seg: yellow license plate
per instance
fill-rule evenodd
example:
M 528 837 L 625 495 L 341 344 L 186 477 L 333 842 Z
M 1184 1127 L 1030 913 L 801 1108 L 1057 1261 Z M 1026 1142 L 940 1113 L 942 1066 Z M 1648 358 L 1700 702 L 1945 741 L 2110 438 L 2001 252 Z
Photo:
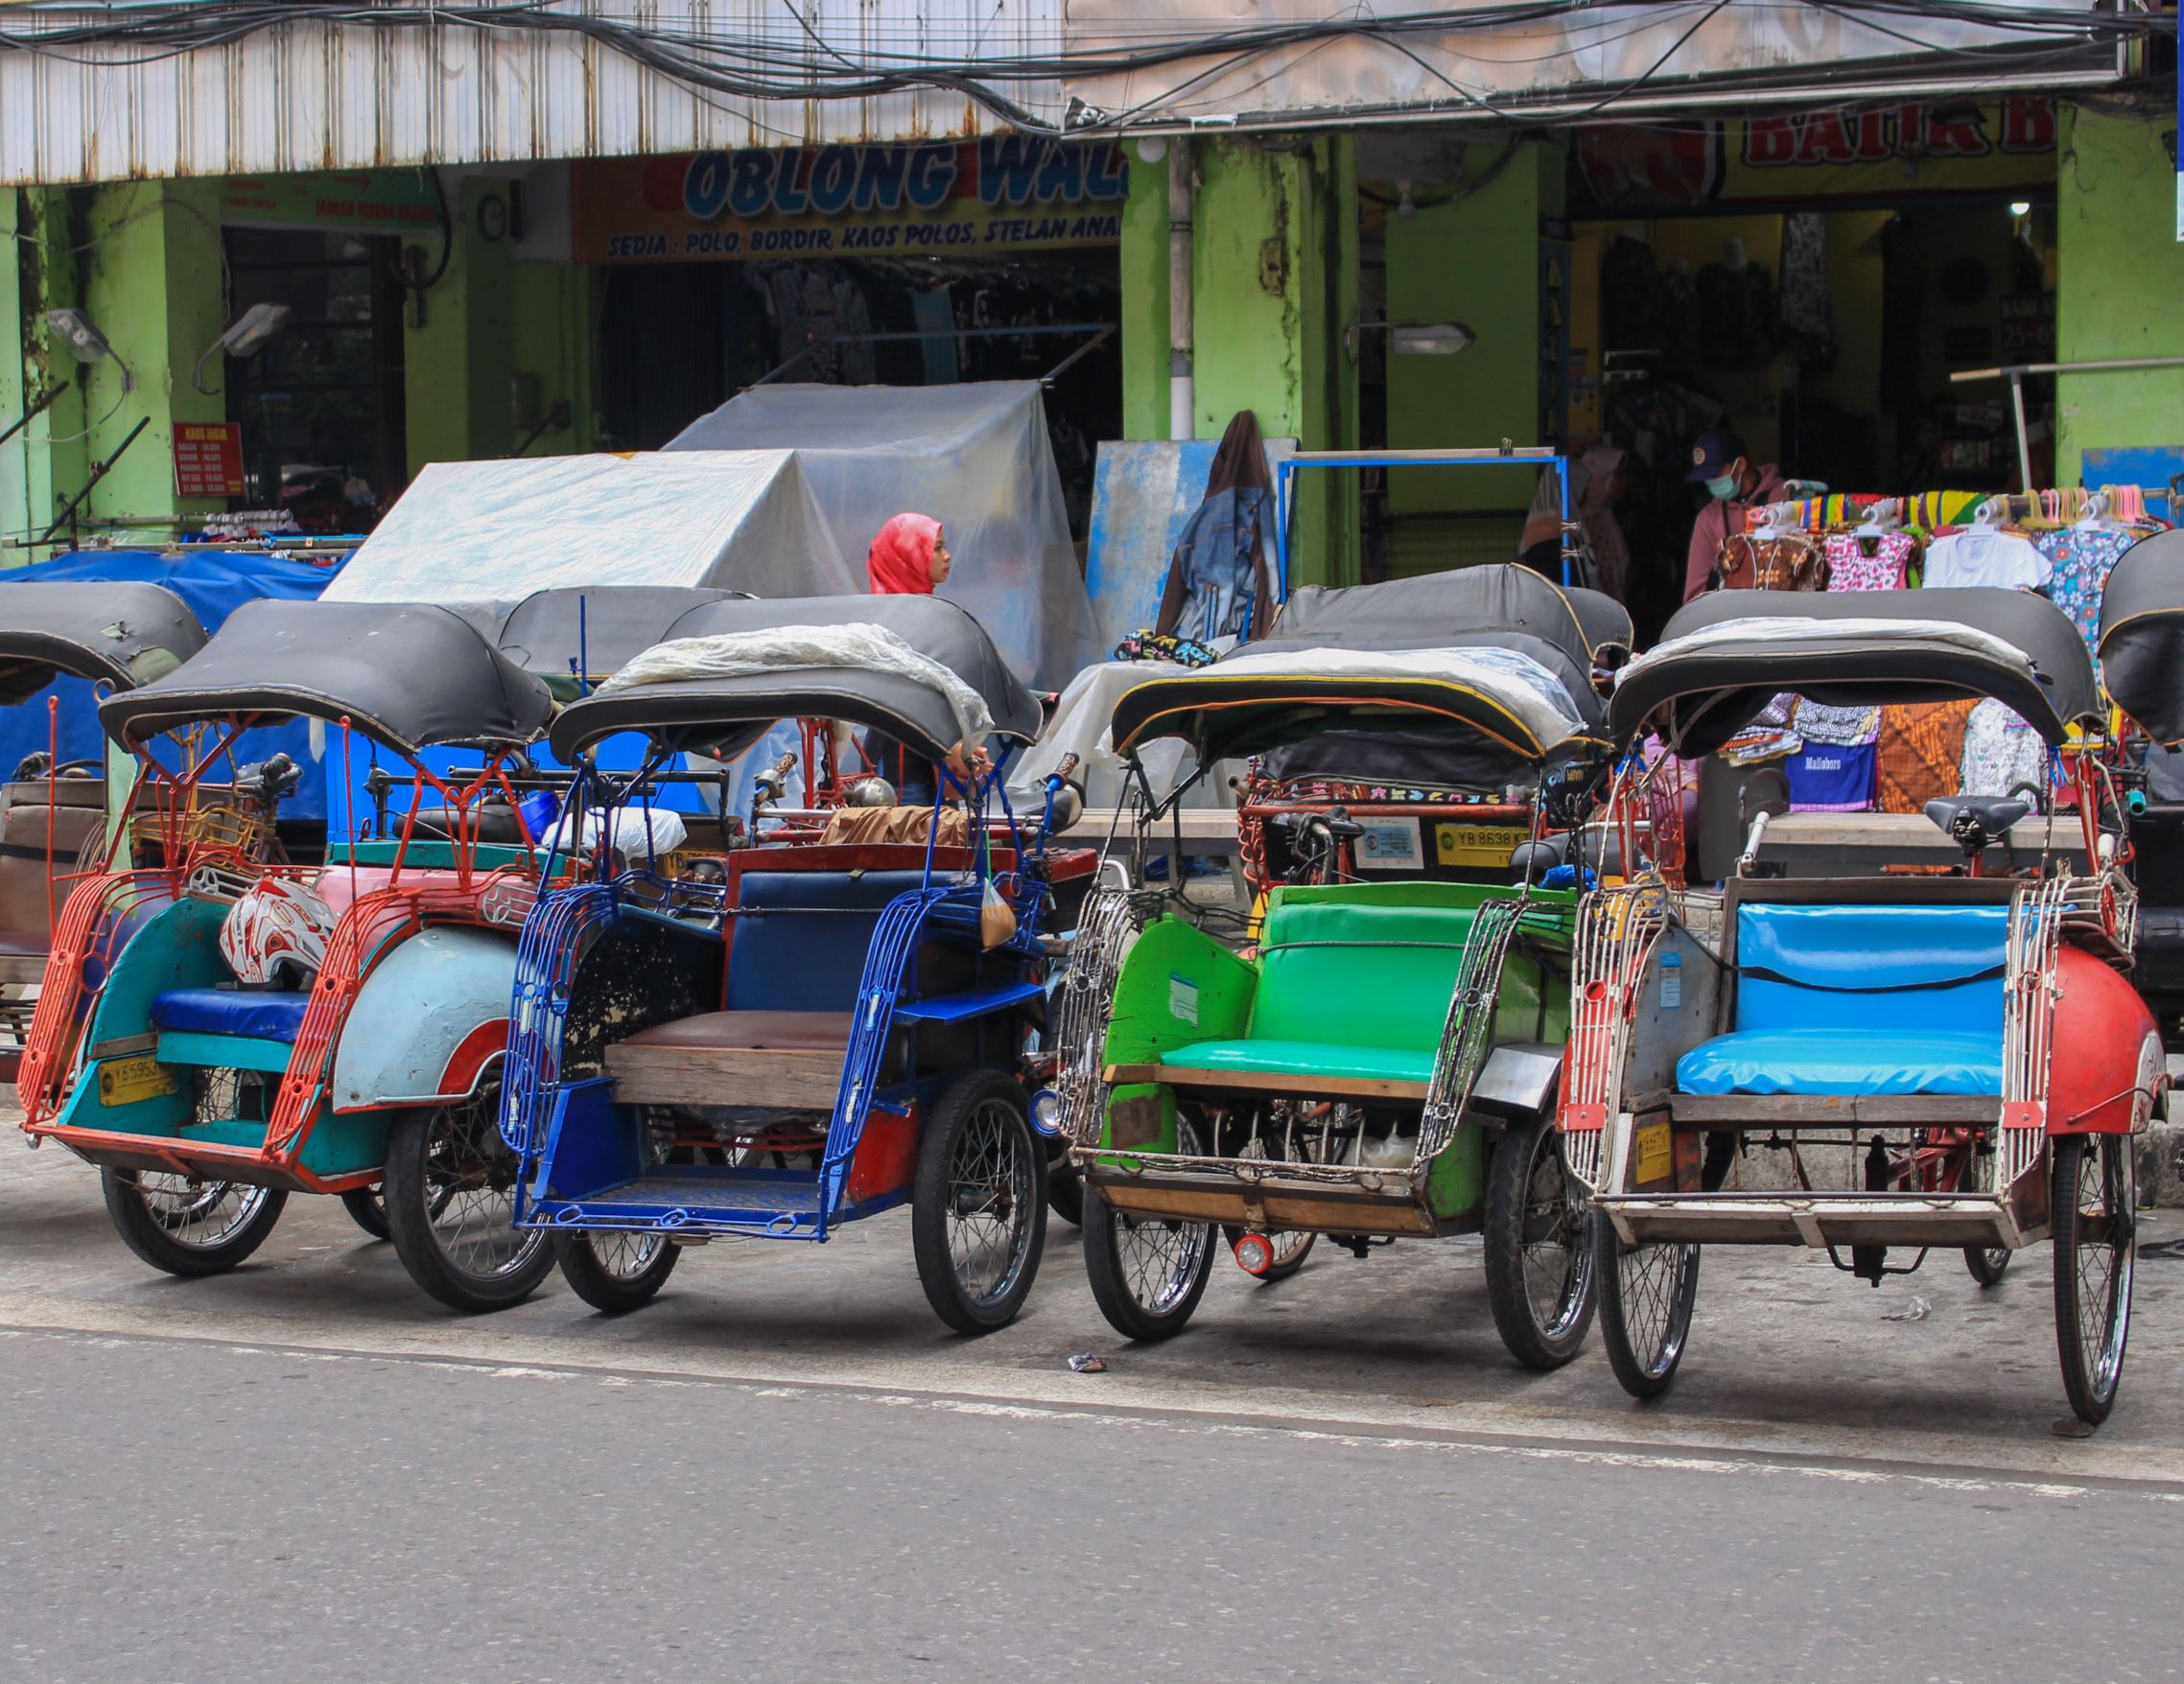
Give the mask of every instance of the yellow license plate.
M 1664 1122 L 1640 1128 L 1635 1133 L 1635 1183 L 1641 1185 L 1672 1179 L 1675 1170 L 1671 1127 Z
M 178 1089 L 171 1071 L 151 1055 L 139 1055 L 106 1061 L 101 1064 L 99 1074 L 100 1100 L 104 1106 L 113 1107 L 174 1094 Z
M 1435 826 L 1435 848 L 1437 864 L 1445 867 L 1507 867 L 1515 849 L 1526 839 L 1527 831 L 1519 827 L 1440 823 Z

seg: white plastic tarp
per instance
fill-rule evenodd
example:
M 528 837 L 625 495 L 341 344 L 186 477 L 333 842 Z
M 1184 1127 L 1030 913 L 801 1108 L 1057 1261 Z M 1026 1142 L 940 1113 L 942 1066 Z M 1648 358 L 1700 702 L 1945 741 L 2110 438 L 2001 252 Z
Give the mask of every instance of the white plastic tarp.
M 1108 662 L 1086 667 L 1062 691 L 1049 726 L 1009 766 L 1007 781 L 1011 800 L 1021 812 L 1038 799 L 1043 782 L 1071 753 L 1079 760 L 1072 776 L 1084 788 L 1087 807 L 1104 808 L 1121 806 L 1128 788 L 1124 762 L 1113 748 L 1111 723 L 1115 706 L 1125 690 L 1155 676 L 1182 676 L 1192 669 L 1171 662 Z M 1197 759 L 1180 738 L 1165 737 L 1143 744 L 1139 758 L 1154 794 L 1163 799 L 1196 771 Z M 1193 807 L 1230 807 L 1224 775 L 1218 772 L 1195 784 L 1183 805 Z
M 774 384 L 755 387 L 693 423 L 665 448 L 669 453 L 787 447 L 796 451 L 843 555 L 864 589 L 863 561 L 872 538 L 889 517 L 908 510 L 941 521 L 952 560 L 952 575 L 938 593 L 975 615 L 1020 678 L 1057 690 L 1094 656 L 1090 604 L 1069 528 L 1039 384 L 1027 380 L 909 387 Z
M 490 631 L 512 604 L 541 589 L 618 584 L 688 585 L 741 590 L 770 598 L 861 592 L 863 572 L 846 563 L 794 453 L 783 449 L 730 452 L 583 456 L 432 464 L 418 476 L 327 589 L 326 600 L 431 601 L 454 608 Z

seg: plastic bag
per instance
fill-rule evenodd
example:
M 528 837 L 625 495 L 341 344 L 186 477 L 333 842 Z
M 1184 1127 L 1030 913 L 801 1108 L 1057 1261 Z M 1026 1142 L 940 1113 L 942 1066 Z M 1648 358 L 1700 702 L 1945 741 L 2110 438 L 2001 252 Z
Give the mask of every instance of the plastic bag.
M 980 928 L 983 947 L 989 950 L 1009 941 L 1017 930 L 1017 921 L 1013 911 L 991 877 L 984 881 L 980 911 Z

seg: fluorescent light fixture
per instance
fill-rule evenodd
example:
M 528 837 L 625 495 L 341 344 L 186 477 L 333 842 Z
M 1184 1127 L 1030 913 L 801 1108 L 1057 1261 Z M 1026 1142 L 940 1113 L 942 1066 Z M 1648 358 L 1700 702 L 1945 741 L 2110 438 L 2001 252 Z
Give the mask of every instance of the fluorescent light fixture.
M 82 310 L 69 308 L 49 310 L 44 314 L 47 324 L 61 343 L 80 363 L 90 363 L 111 357 L 122 370 L 124 392 L 133 389 L 133 375 L 126 363 L 116 354 L 105 337 Z
M 2012 201 L 2008 207 L 2010 216 L 2017 218 L 2022 218 L 2030 214 L 2031 207 L 2030 201 Z
M 1456 355 L 1475 343 L 1475 335 L 1464 324 L 1453 322 L 1394 324 L 1392 331 L 1392 352 L 1397 355 Z
M 204 365 L 215 354 L 236 359 L 252 355 L 285 330 L 292 314 L 291 307 L 284 304 L 259 303 L 247 309 L 199 359 L 193 373 L 193 385 L 199 392 L 213 396 L 216 388 L 208 388 L 201 383 Z

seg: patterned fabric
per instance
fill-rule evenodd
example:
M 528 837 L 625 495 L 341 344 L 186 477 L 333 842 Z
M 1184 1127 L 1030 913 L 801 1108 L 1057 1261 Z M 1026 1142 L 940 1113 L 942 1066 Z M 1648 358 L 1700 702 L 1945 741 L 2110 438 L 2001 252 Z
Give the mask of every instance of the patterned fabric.
M 2102 599 L 2107 576 L 2125 551 L 2137 542 L 2141 534 L 2128 528 L 2065 528 L 2033 534 L 2031 542 L 2052 566 L 2048 595 L 2068 614 L 2091 649 L 2097 644 Z
M 1788 533 L 1767 540 L 1745 533 L 1734 533 L 1723 540 L 1715 564 L 1715 587 L 1730 589 L 1750 588 L 1799 591 L 1821 589 L 1825 569 L 1816 546 L 1801 533 Z
M 1219 651 L 1199 641 L 1141 629 L 1125 637 L 1115 648 L 1111 659 L 1121 662 L 1148 661 L 1172 663 L 1194 668 L 1211 665 L 1219 659 Z
M 1832 592 L 1892 590 L 1904 588 L 1908 564 L 1916 556 L 1917 545 L 1910 534 L 1900 531 L 1881 533 L 1869 554 L 1863 540 L 1853 532 L 1831 533 L 1824 539 L 1822 550 L 1827 568 L 1827 591 Z
M 1849 746 L 1868 744 L 1877 740 L 1881 726 L 1881 709 L 1877 707 L 1845 707 L 1819 704 L 1800 697 L 1795 714 L 1795 729 L 1807 742 Z
M 1977 701 L 1965 700 L 1934 704 L 1889 706 L 1883 710 L 1876 785 L 1876 807 L 1883 812 L 1921 813 L 1927 801 L 1959 793 L 1966 727 Z
M 1942 527 L 1956 526 L 1969 519 L 1981 504 L 1988 500 L 1988 494 L 1976 492 L 1942 491 L 1922 493 L 1912 499 L 1905 510 L 1905 526 L 1918 531 L 1932 533 Z
M 1971 796 L 2005 797 L 2020 783 L 2047 789 L 2047 745 L 2037 732 L 2002 702 L 1989 698 L 1975 705 L 1965 728 L 1959 793 Z
M 1875 787 L 1877 750 L 1872 743 L 1852 746 L 1809 743 L 1798 753 L 1791 756 L 1784 763 L 1793 811 L 1864 811 L 1871 808 Z

